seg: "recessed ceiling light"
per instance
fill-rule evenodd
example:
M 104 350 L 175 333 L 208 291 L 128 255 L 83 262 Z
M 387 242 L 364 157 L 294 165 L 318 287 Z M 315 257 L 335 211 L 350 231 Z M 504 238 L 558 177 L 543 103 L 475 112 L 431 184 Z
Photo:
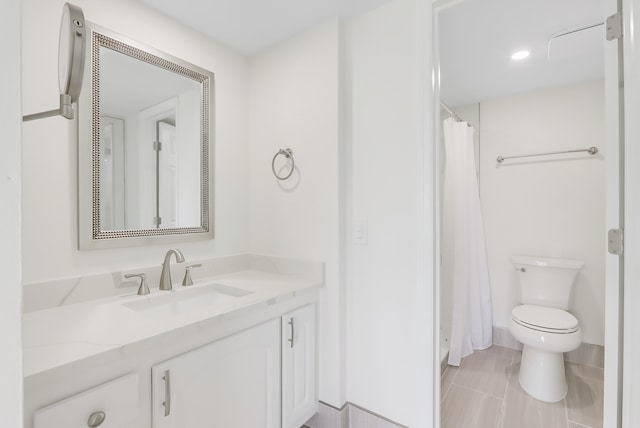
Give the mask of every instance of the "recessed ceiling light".
M 530 52 L 528 51 L 519 51 L 512 54 L 511 57 L 512 60 L 521 60 L 526 58 L 530 56 Z

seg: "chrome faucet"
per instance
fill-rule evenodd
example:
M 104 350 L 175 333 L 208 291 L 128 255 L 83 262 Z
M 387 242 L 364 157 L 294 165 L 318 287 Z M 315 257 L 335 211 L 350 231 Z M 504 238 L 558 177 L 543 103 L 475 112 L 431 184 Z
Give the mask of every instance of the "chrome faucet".
M 170 271 L 170 266 L 171 256 L 175 254 L 176 262 L 181 263 L 185 261 L 183 254 L 177 249 L 170 249 L 166 254 L 164 260 L 161 274 L 160 279 L 159 290 L 172 291 L 172 283 Z

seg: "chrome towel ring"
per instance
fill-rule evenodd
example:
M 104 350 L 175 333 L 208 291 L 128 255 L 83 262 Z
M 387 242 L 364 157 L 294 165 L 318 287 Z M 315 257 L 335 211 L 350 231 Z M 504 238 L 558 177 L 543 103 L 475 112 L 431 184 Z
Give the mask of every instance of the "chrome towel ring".
M 280 149 L 274 156 L 272 160 L 272 170 L 275 177 L 279 180 L 286 180 L 292 175 L 295 168 L 295 164 L 292 151 L 289 147 L 285 149 Z M 279 176 L 275 169 L 275 163 L 276 159 L 280 154 L 291 160 L 290 170 L 286 176 Z

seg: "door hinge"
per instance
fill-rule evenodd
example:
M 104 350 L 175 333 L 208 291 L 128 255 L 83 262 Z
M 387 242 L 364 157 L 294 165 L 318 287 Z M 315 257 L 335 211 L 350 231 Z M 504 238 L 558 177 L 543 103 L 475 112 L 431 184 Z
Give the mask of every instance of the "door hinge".
M 621 38 L 623 35 L 623 24 L 622 17 L 621 13 L 616 13 L 616 14 L 609 16 L 606 21 L 606 40 L 610 41 Z
M 622 229 L 612 229 L 608 231 L 608 252 L 611 254 L 622 256 L 624 252 L 624 234 Z
M 154 225 L 157 227 L 158 227 L 162 224 L 162 220 L 161 217 L 154 217 L 153 220 Z
M 153 144 L 153 150 L 156 151 L 161 151 L 162 149 L 162 143 L 158 141 L 154 141 Z

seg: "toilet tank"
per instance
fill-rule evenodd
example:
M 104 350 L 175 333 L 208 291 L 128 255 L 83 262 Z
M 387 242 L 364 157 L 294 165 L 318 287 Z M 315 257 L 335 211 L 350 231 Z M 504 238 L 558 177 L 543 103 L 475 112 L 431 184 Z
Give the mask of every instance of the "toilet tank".
M 584 265 L 584 261 L 561 258 L 530 256 L 512 256 L 511 260 L 517 272 L 521 294 L 520 300 L 522 304 L 531 304 L 557 308 L 566 310 L 571 309 L 572 291 L 576 275 Z

